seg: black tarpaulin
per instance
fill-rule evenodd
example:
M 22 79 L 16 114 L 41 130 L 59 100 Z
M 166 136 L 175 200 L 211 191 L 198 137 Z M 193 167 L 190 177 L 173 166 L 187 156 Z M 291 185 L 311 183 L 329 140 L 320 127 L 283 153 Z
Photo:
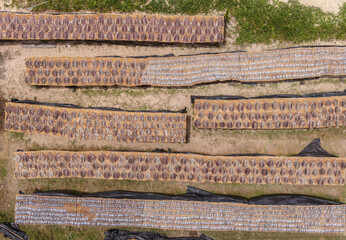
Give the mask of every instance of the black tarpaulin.
M 105 231 L 105 240 L 212 240 L 214 239 L 210 238 L 203 234 L 198 237 L 168 237 L 162 234 L 149 232 L 130 231 L 126 231 L 114 229 L 110 229 L 110 230 Z
M 1 223 L 0 226 L 0 232 L 4 233 L 4 237 L 9 238 L 15 240 L 27 240 L 29 239 L 28 234 L 27 236 L 25 232 L 20 231 L 19 226 L 14 223 Z
M 25 100 L 11 99 L 10 102 L 37 105 L 51 106 L 53 107 L 72 108 L 82 109 L 99 110 L 115 111 L 134 112 L 143 112 L 162 113 L 185 113 L 187 112 L 186 108 L 183 109 L 178 111 L 164 110 L 126 110 L 118 108 L 108 107 L 83 107 L 76 105 L 72 104 L 58 103 L 53 103 L 41 102 L 30 100 Z
M 114 191 L 95 193 L 89 194 L 81 193 L 77 195 L 72 195 L 67 193 L 54 191 L 46 192 L 34 193 L 34 195 L 49 196 L 72 197 L 86 197 L 101 198 L 124 199 L 160 200 L 185 201 L 214 202 L 218 202 L 239 203 L 253 205 L 299 205 L 303 206 L 314 205 L 337 205 L 341 203 L 315 197 L 302 195 L 288 194 L 265 195 L 248 199 L 243 197 L 239 196 L 216 194 L 196 188 L 188 186 L 186 194 L 176 195 L 172 195 L 153 193 L 140 192 L 122 191 Z
M 250 99 L 264 99 L 269 98 L 267 99 L 278 98 L 302 98 L 321 97 L 325 97 L 342 96 L 346 96 L 346 88 L 344 91 L 326 92 L 314 93 L 301 95 L 287 94 L 266 95 L 262 96 L 252 97 L 247 98 L 247 97 L 232 95 L 226 95 L 206 96 L 191 96 L 191 102 L 194 103 L 196 98 L 197 99 L 216 100 L 229 100 Z
M 329 153 L 321 147 L 321 145 L 320 138 L 316 138 L 300 152 L 297 156 L 306 157 L 306 156 L 317 157 L 337 157 Z

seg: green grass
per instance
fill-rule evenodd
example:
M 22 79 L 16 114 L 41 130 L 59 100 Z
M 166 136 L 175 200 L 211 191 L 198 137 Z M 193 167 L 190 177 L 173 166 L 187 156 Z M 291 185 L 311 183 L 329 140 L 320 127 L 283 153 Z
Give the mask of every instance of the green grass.
M 199 14 L 226 14 L 226 19 L 234 20 L 236 24 L 236 28 L 230 29 L 228 33 L 232 36 L 236 36 L 236 43 L 240 45 L 248 43 L 270 43 L 274 41 L 298 43 L 314 41 L 320 39 L 325 41 L 335 39 L 346 40 L 346 3 L 344 3 L 337 15 L 324 12 L 320 9 L 315 7 L 309 7 L 301 4 L 296 1 L 290 1 L 286 3 L 276 0 L 272 1 L 268 0 L 197 0 L 131 0 L 49 0 L 44 4 L 36 7 L 32 10 L 38 12 L 49 10 L 60 12 L 74 12 L 84 10 L 99 12 L 109 12 L 113 11 L 125 13 L 129 13 L 137 11 L 149 13 L 180 14 L 192 15 Z M 27 4 L 21 0 L 11 0 L 9 5 L 20 7 L 30 7 L 42 2 L 42 0 L 27 0 Z
M 258 137 L 262 137 L 267 136 L 271 138 L 287 137 L 287 138 L 291 137 L 298 136 L 302 139 L 310 139 L 312 135 L 316 135 L 320 136 L 320 138 L 324 140 L 328 137 L 334 138 L 334 137 L 338 136 L 342 137 L 345 132 L 346 128 L 344 127 L 340 127 L 336 128 L 330 128 L 308 129 L 291 129 L 269 130 L 232 130 L 232 135 L 241 137 L 242 136 L 247 137 L 251 136 Z M 229 130 L 218 129 L 216 130 L 212 130 L 220 134 L 224 134 L 226 137 L 229 133 Z M 198 129 L 194 130 L 200 133 L 208 135 L 212 131 L 203 129 Z
M 9 210 L 5 212 L 0 212 L 0 223 L 7 222 L 14 222 L 14 209 L 10 209 L 12 210 Z M 1 237 L 1 233 L 0 235 Z
M 94 228 L 86 227 L 82 228 L 70 227 L 48 226 L 24 226 L 20 228 L 26 232 L 30 239 L 41 240 L 75 240 L 79 239 L 88 240 L 97 240 L 105 238 L 100 231 Z
M 8 132 L 9 136 L 12 140 L 23 140 L 25 135 L 25 133 L 19 132 Z
M 15 142 L 22 141 L 27 144 L 27 142 L 28 144 L 31 140 L 30 136 L 25 135 L 25 133 L 19 132 L 7 132 L 9 139 L 11 139 L 12 142 Z
M 66 240 L 64 239 L 73 240 L 81 239 L 86 240 L 97 240 L 104 239 L 104 231 L 110 228 L 98 227 L 70 227 L 44 226 L 21 226 L 21 229 L 25 231 L 30 237 L 30 239 L 41 240 Z M 247 239 L 305 239 L 303 240 L 312 239 L 321 239 L 326 240 L 332 239 L 334 240 L 343 239 L 342 235 L 311 234 L 289 233 L 281 233 L 249 232 L 227 231 L 214 232 L 210 231 L 197 232 L 199 236 L 202 232 L 207 236 L 217 240 Z M 156 229 L 134 228 L 116 228 L 118 229 L 132 231 L 147 231 L 159 233 L 169 236 L 189 236 L 192 232 L 184 231 L 164 230 Z
M 89 88 L 81 90 L 81 92 L 85 95 L 89 97 L 96 97 L 96 98 L 100 96 L 109 97 L 118 97 L 123 94 L 132 97 L 143 97 L 150 94 L 156 94 L 160 92 L 160 91 L 164 91 L 168 93 L 168 94 L 172 94 L 176 93 L 177 89 L 172 89 L 154 88 L 156 87 L 149 88 L 143 89 L 145 88 L 125 88 L 111 87 L 113 88 L 101 89 Z
M 281 41 L 297 43 L 313 41 L 318 39 L 325 40 L 338 39 L 342 40 L 345 39 L 346 31 L 345 25 L 346 17 L 346 5 L 345 3 L 337 16 L 330 13 L 324 13 L 321 9 L 313 7 L 308 7 L 301 4 L 296 1 L 289 1 L 287 4 L 280 1 L 274 1 L 271 5 L 268 0 L 223 0 L 223 4 L 216 5 L 216 9 L 221 11 L 228 8 L 232 17 L 236 19 L 237 25 L 235 32 L 238 36 L 236 40 L 238 44 L 249 43 L 269 43 L 273 41 Z
M 113 96 L 120 96 L 121 94 L 125 94 L 132 97 L 140 97 L 145 95 L 145 91 L 144 91 L 141 89 L 129 89 L 117 88 L 101 89 L 97 89 L 89 88 L 81 91 L 81 92 L 89 97 L 93 97 L 102 96 L 108 97 Z
M 8 172 L 7 171 L 2 165 L 0 168 L 0 179 L 2 180 L 6 177 Z

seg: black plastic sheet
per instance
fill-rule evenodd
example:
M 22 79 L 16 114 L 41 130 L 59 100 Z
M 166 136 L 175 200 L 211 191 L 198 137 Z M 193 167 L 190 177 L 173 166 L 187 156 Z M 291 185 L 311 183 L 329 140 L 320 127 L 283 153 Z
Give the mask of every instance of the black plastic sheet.
M 15 240 L 28 240 L 29 238 L 27 234 L 26 236 L 26 233 L 21 231 L 19 228 L 19 226 L 14 223 L 1 223 L 0 226 L 0 232 L 4 233 L 4 237 L 7 238 L 9 238 Z
M 153 55 L 135 56 L 123 57 L 118 55 L 98 56 L 96 57 L 107 57 L 126 58 L 144 58 L 142 59 L 154 57 L 156 58 L 173 57 L 196 56 L 203 55 L 212 55 L 230 53 L 240 53 L 247 52 L 249 51 L 240 50 L 236 50 L 236 51 L 216 52 L 207 52 L 192 54 L 174 55 L 176 54 L 170 53 L 172 54 L 158 55 Z M 276 51 L 288 49 L 310 48 L 333 47 L 346 47 L 346 46 L 338 45 L 318 45 L 316 46 L 298 46 L 294 47 L 280 48 L 265 50 L 266 51 Z
M 330 154 L 325 150 L 321 147 L 321 145 L 320 138 L 316 138 L 298 154 L 296 155 L 298 156 L 305 157 L 309 156 L 314 157 L 337 157 L 334 155 Z
M 126 231 L 114 229 L 110 229 L 110 230 L 105 231 L 105 240 L 212 240 L 214 239 L 210 238 L 203 234 L 198 237 L 168 237 L 165 235 L 157 233 L 148 232 Z
M 248 199 L 240 196 L 226 195 L 216 194 L 196 188 L 188 186 L 186 194 L 176 195 L 172 195 L 153 193 L 140 192 L 122 191 L 113 191 L 87 194 L 83 193 L 79 194 L 78 197 L 109 198 L 116 199 L 131 199 L 154 200 L 188 201 L 211 202 L 220 202 L 239 203 L 253 205 L 298 205 L 302 206 L 317 205 L 337 205 L 342 203 L 336 202 L 315 197 L 302 195 L 288 194 L 265 195 Z M 36 193 L 33 195 L 49 196 L 72 197 L 77 197 L 76 195 L 72 195 L 67 193 L 61 192 L 51 191 L 49 192 L 44 192 Z
M 77 105 L 71 104 L 57 103 L 53 103 L 41 102 L 30 100 L 25 100 L 11 99 L 10 102 L 17 103 L 29 104 L 36 105 L 40 105 L 57 107 L 68 108 L 87 109 L 101 110 L 114 111 L 136 112 L 140 112 L 167 113 L 186 113 L 186 108 L 183 109 L 178 111 L 164 110 L 126 110 L 118 108 L 108 107 L 82 107 Z
M 327 92 L 323 92 L 307 94 L 302 95 L 286 94 L 266 95 L 262 96 L 252 97 L 247 98 L 247 97 L 232 95 L 226 95 L 206 96 L 191 96 L 191 102 L 194 103 L 196 98 L 197 99 L 218 100 L 229 100 L 250 99 L 264 99 L 269 98 L 267 99 L 278 98 L 302 98 L 321 97 L 325 97 L 342 96 L 346 96 L 346 89 L 343 91 Z

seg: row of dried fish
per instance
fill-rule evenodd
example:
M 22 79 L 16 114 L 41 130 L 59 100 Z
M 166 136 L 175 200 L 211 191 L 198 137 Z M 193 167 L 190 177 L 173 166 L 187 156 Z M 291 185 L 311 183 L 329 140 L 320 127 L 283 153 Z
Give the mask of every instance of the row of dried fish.
M 142 73 L 146 66 L 147 62 L 145 59 L 135 58 L 55 58 L 37 58 L 33 57 L 26 60 L 26 75 L 25 80 L 28 85 L 51 85 L 64 86 L 73 85 L 77 86 L 94 85 L 105 85 L 112 86 L 116 85 L 129 86 L 136 86 L 141 85 Z
M 208 99 L 198 98 L 194 100 L 194 127 L 204 129 L 284 129 L 307 128 L 320 128 L 346 126 L 346 95 L 342 96 L 313 97 L 299 98 L 294 97 L 290 98 L 271 98 L 237 99 Z
M 216 231 L 225 230 L 248 231 L 270 231 L 316 233 L 343 233 L 345 226 L 345 205 L 327 205 L 305 206 L 280 205 L 276 206 L 250 205 L 235 203 L 222 203 L 170 200 L 117 199 L 78 197 L 40 196 L 36 195 L 16 195 L 15 222 L 19 224 L 45 224 L 60 225 L 89 226 L 136 227 L 195 231 L 200 230 L 209 230 Z
M 286 49 L 253 53 L 242 52 L 232 53 L 210 54 L 190 56 L 159 58 L 150 58 L 146 69 L 143 75 L 142 84 L 162 86 L 187 86 L 218 81 L 226 81 L 233 80 L 243 82 L 254 82 L 281 81 L 291 79 L 302 79 L 326 76 L 342 76 L 346 75 L 346 48 L 342 47 L 320 47 L 316 48 L 300 48 Z
M 20 13 L 0 12 L 0 39 L 13 40 L 49 40 L 53 39 L 70 40 L 86 40 L 129 41 L 163 42 L 182 43 L 209 43 L 222 42 L 224 38 L 224 18 L 221 16 L 217 17 L 209 16 L 170 16 L 148 15 L 110 14 L 63 14 L 59 15 L 53 14 L 30 14 Z
M 153 142 L 170 142 L 181 143 L 186 141 L 186 114 L 182 113 L 162 112 L 131 112 L 110 110 L 88 109 L 83 109 L 74 107 L 56 106 L 50 106 L 42 104 L 14 103 L 6 103 L 5 110 L 5 129 L 9 131 L 32 133 L 61 136 L 79 139 L 94 139 L 98 140 L 103 139 L 118 141 Z
M 291 79 L 302 79 L 326 76 L 346 76 L 346 52 L 344 47 L 310 47 L 278 50 L 255 53 L 240 52 L 232 53 L 208 54 L 172 57 L 125 58 L 114 57 L 82 58 L 69 58 L 65 57 L 57 58 L 46 57 L 42 58 L 33 57 L 26 60 L 26 82 L 31 85 L 78 86 L 88 86 L 92 85 L 109 86 L 115 85 L 130 86 L 150 85 L 155 86 L 187 86 L 218 81 L 227 81 L 232 80 L 246 82 L 281 81 Z
M 23 179 L 40 178 L 92 178 L 115 179 L 184 181 L 191 182 L 205 182 L 265 184 L 279 184 L 277 183 L 304 185 L 343 185 L 346 165 L 346 161 L 340 158 L 296 157 L 240 156 L 236 157 L 216 156 L 211 156 L 194 154 L 172 153 L 128 152 L 76 152 L 54 151 L 39 151 L 35 152 L 17 152 L 14 157 L 15 163 L 15 177 Z

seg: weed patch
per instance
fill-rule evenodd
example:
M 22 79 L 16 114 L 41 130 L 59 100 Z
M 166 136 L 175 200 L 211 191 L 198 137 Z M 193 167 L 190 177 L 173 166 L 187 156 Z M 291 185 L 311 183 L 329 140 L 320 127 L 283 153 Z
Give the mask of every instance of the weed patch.
M 9 136 L 12 140 L 23 140 L 25 135 L 25 133 L 19 132 L 8 132 Z
M 2 165 L 0 168 L 0 179 L 2 180 L 6 177 L 8 172 L 7 171 Z

